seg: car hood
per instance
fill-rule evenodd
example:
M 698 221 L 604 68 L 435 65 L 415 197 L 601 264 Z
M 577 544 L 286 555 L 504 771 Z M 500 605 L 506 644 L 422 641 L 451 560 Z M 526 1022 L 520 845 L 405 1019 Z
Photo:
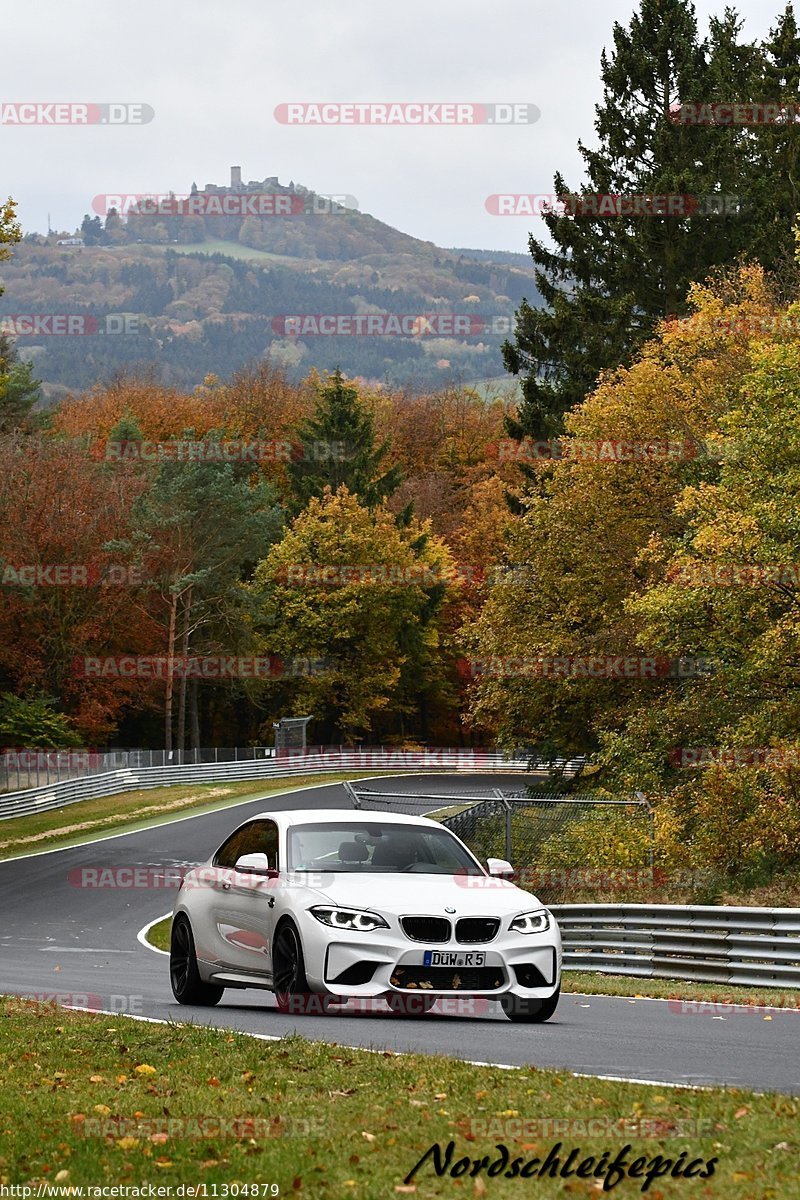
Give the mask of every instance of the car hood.
M 312 903 L 332 903 L 391 914 L 443 915 L 449 907 L 457 916 L 482 915 L 504 916 L 543 907 L 536 897 L 508 881 L 490 877 L 380 873 L 331 873 L 314 876 L 314 884 L 307 892 Z M 303 876 L 298 875 L 294 878 L 299 882 Z

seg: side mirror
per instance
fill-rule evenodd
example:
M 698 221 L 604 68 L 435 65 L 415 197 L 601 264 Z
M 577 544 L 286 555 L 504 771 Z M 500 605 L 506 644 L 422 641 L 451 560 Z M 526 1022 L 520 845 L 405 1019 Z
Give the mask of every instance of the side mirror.
M 512 865 L 506 860 L 494 858 L 489 858 L 487 861 L 487 868 L 490 876 L 505 878 L 513 878 L 516 873 Z
M 259 875 L 269 878 L 277 878 L 279 874 L 277 870 L 270 868 L 268 855 L 262 853 L 250 853 L 242 856 L 236 861 L 235 868 L 236 872 Z

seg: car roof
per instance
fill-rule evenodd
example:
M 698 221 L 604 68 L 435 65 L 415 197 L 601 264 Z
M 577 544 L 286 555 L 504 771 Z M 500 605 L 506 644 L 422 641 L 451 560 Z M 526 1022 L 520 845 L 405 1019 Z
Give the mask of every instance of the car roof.
M 423 825 L 444 828 L 440 823 L 419 815 L 372 809 L 368 810 L 349 808 L 345 809 L 292 809 L 267 811 L 256 814 L 248 820 L 272 819 L 284 826 L 313 823 L 339 823 L 343 821 L 355 821 L 359 823 L 389 823 L 401 825 Z

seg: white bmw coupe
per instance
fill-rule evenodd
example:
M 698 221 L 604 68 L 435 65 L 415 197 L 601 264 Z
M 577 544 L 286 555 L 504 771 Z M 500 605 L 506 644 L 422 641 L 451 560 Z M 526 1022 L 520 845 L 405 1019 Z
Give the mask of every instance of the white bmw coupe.
M 173 994 L 182 1005 L 218 1004 L 225 988 L 260 988 L 273 991 L 283 1011 L 309 1011 L 308 999 L 316 999 L 316 1012 L 355 998 L 386 1001 L 397 1014 L 422 1015 L 439 999 L 457 997 L 498 1001 L 511 1021 L 542 1022 L 554 1014 L 560 993 L 561 937 L 553 916 L 534 896 L 511 883 L 512 866 L 503 860 L 489 859 L 486 870 L 464 844 L 442 824 L 423 818 L 386 812 L 351 810 L 279 810 L 252 817 L 229 837 L 208 862 L 187 872 L 176 899 L 171 938 L 170 972 Z

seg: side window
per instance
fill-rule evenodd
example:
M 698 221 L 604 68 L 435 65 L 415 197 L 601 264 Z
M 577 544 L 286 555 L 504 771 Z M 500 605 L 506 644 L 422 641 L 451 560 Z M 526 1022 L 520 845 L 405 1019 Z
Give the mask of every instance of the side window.
M 249 835 L 246 848 L 240 853 L 260 853 L 267 854 L 270 868 L 278 868 L 278 828 L 275 822 L 270 820 L 261 820 L 253 823 L 249 828 Z
M 214 858 L 214 865 L 226 868 L 233 868 L 236 862 L 242 854 L 248 852 L 244 847 L 252 829 L 252 824 L 239 829 L 228 839 L 218 851 Z
M 267 854 L 270 867 L 276 867 L 278 855 L 278 829 L 276 823 L 270 820 L 260 820 L 252 822 L 238 830 L 224 843 L 215 856 L 213 865 L 225 868 L 233 868 L 240 857 L 246 854 L 255 853 Z

